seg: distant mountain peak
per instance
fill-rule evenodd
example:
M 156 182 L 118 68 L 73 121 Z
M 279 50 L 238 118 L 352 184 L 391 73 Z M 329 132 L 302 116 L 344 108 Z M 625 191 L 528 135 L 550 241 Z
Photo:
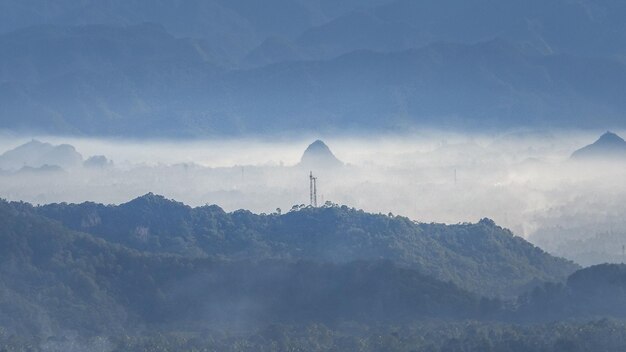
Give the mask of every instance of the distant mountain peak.
M 186 209 L 190 208 L 190 207 L 182 203 L 165 197 L 161 195 L 150 192 L 146 194 L 138 197 L 126 203 L 120 205 L 120 206 L 130 208 L 151 209 L 162 208 L 175 209 L 179 209 L 183 208 Z
M 323 149 L 329 152 L 330 152 L 330 150 L 326 144 L 321 140 L 317 139 L 319 140 L 316 140 L 308 146 L 307 151 L 309 150 L 320 149 L 320 150 Z
M 318 139 L 308 146 L 303 155 L 301 159 L 300 165 L 307 166 L 330 167 L 336 167 L 344 164 L 334 155 L 330 149 L 323 141 Z
M 5 152 L 0 155 L 0 169 L 17 171 L 24 167 L 28 167 L 36 169 L 46 166 L 57 166 L 64 169 L 69 169 L 81 165 L 83 161 L 83 157 L 72 145 L 66 144 L 54 145 L 50 143 L 40 141 L 36 139 L 32 140 Z
M 126 204 L 135 203 L 156 203 L 165 202 L 169 201 L 164 196 L 155 194 L 151 192 L 150 192 L 140 196 L 139 196 L 132 200 L 126 203 Z
M 626 144 L 626 142 L 623 138 L 612 132 L 608 131 L 602 135 L 595 143 L 598 144 Z
M 598 140 L 593 143 L 576 151 L 572 155 L 572 159 L 589 159 L 596 158 L 594 159 L 611 158 L 626 158 L 626 141 L 618 135 L 607 130 Z

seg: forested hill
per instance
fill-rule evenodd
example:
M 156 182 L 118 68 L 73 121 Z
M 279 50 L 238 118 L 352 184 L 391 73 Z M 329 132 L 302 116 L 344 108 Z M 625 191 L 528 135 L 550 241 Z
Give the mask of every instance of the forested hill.
M 26 204 L 0 202 L 0 332 L 22 335 L 51 336 L 67 331 L 76 331 L 82 336 L 136 333 L 146 327 L 168 331 L 184 327 L 193 331 L 213 326 L 240 326 L 276 323 L 304 324 L 308 322 L 359 321 L 364 322 L 387 321 L 399 322 L 435 318 L 477 318 L 499 310 L 497 302 L 489 302 L 454 286 L 424 275 L 415 270 L 399 268 L 392 263 L 379 261 L 332 264 L 270 260 L 266 261 L 234 261 L 142 253 L 67 229 L 56 222 L 29 212 Z
M 75 204 L 54 204 L 37 207 L 27 207 L 30 212 L 60 221 L 65 226 L 74 230 L 89 233 L 109 242 L 119 244 L 143 252 L 176 254 L 192 258 L 223 258 L 233 260 L 304 260 L 333 263 L 346 263 L 359 260 L 389 260 L 402 267 L 413 269 L 479 294 L 491 296 L 513 296 L 534 285 L 547 281 L 562 281 L 578 268 L 575 264 L 550 255 L 487 219 L 475 224 L 445 225 L 416 223 L 405 217 L 371 214 L 344 206 L 329 206 L 318 208 L 298 207 L 285 214 L 258 215 L 243 210 L 227 213 L 217 206 L 190 207 L 157 195 L 149 194 L 118 206 L 91 203 Z
M 582 269 L 572 274 L 564 284 L 546 284 L 534 289 L 520 298 L 520 315 L 532 320 L 539 316 L 554 320 L 570 318 L 578 318 L 592 316 L 609 316 L 626 318 L 626 264 L 603 264 Z
M 185 350 L 194 335 L 194 346 L 243 343 L 235 333 L 240 330 L 247 346 L 263 346 L 299 336 L 321 342 L 317 333 L 329 327 L 326 342 L 341 345 L 340 334 L 351 335 L 348 351 L 356 349 L 358 334 L 370 334 L 381 326 L 424 324 L 421 329 L 435 330 L 442 322 L 481 321 L 489 331 L 512 331 L 523 336 L 493 335 L 504 346 L 511 342 L 534 345 L 539 338 L 543 343 L 560 344 L 543 336 L 535 336 L 541 326 L 526 332 L 506 324 L 524 321 L 538 322 L 576 318 L 604 317 L 625 318 L 624 301 L 626 266 L 606 265 L 579 270 L 562 282 L 544 284 L 506 305 L 502 300 L 485 298 L 424 273 L 435 265 L 419 267 L 418 254 L 408 255 L 411 250 L 432 251 L 421 263 L 433 261 L 450 270 L 468 273 L 471 268 L 486 272 L 474 275 L 476 280 L 495 282 L 486 264 L 496 265 L 494 258 L 513 251 L 520 265 L 523 251 L 539 272 L 538 257 L 531 255 L 535 250 L 485 219 L 478 224 L 449 226 L 415 224 L 403 218 L 369 214 L 341 207 L 296 210 L 284 215 L 254 215 L 247 212 L 225 213 L 216 207 L 192 208 L 151 195 L 118 207 L 92 204 L 36 207 L 26 203 L 0 203 L 0 350 L 31 351 L 67 350 L 77 339 L 107 336 L 114 337 L 115 351 L 158 350 L 155 346 L 140 348 L 135 345 L 159 343 L 162 333 L 172 350 Z M 162 215 L 160 225 L 189 230 L 184 242 L 196 237 L 191 230 L 203 222 L 205 234 L 211 233 L 215 247 L 210 255 L 184 255 L 133 249 L 67 227 L 39 213 L 46 211 L 59 215 L 64 208 L 69 222 L 88 227 L 114 220 L 104 214 L 119 212 L 128 216 L 115 221 L 143 221 L 142 237 L 152 239 L 150 229 L 158 223 L 144 223 L 158 210 Z M 461 324 L 439 337 L 430 336 L 424 343 L 442 343 L 461 334 L 474 341 L 476 330 Z M 340 236 L 350 223 L 354 230 L 337 243 L 337 250 L 347 253 L 341 260 L 338 253 L 325 254 L 330 236 Z M 405 331 L 402 338 L 396 333 L 382 344 L 414 344 L 415 331 Z M 197 339 L 208 331 L 214 334 L 221 329 L 233 331 L 234 335 Z M 597 342 L 604 328 L 618 325 L 602 322 L 589 338 Z M 545 328 L 581 338 L 568 325 Z M 91 216 L 83 223 L 79 214 L 80 207 L 90 208 Z M 197 241 L 198 251 L 209 250 L 200 245 L 209 238 Z M 261 337 L 245 334 L 261 329 Z M 618 340 L 608 339 L 608 345 L 621 345 Z M 502 287 L 512 280 L 502 275 Z M 168 238 L 165 231 L 154 239 Z M 46 349 L 50 344 L 67 348 Z M 451 350 L 422 348 L 418 351 Z M 420 242 L 409 249 L 407 242 Z M 290 227 L 292 235 L 280 231 Z M 496 252 L 495 242 L 504 248 Z M 529 263 L 522 270 L 533 270 Z M 307 332 L 295 332 L 306 326 Z M 35 340 L 38 347 L 29 350 Z M 228 229 L 218 234 L 216 228 Z

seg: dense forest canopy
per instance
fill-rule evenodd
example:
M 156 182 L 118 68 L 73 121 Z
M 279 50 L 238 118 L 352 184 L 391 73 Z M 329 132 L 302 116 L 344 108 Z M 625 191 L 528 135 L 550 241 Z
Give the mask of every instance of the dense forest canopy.
M 562 281 L 578 268 L 575 264 L 550 255 L 487 219 L 475 224 L 448 225 L 416 223 L 405 217 L 370 214 L 344 206 L 330 205 L 318 208 L 300 206 L 284 214 L 257 215 L 243 210 L 228 214 L 216 206 L 190 207 L 154 194 L 149 194 L 118 206 L 89 203 L 77 204 L 53 204 L 32 208 L 31 212 L 57 220 L 73 230 L 89 233 L 104 240 L 145 252 L 178 254 L 188 257 L 204 257 L 238 259 L 272 259 L 305 260 L 342 263 L 358 260 L 389 260 L 407 268 L 411 268 L 483 295 L 496 296 L 513 296 L 533 285 L 546 281 Z
M 624 331 L 620 321 L 583 322 L 596 317 L 626 318 L 626 265 L 604 265 L 579 270 L 570 262 L 554 258 L 486 219 L 476 224 L 445 225 L 416 223 L 402 217 L 369 213 L 330 204 L 323 208 L 297 207 L 285 214 L 256 215 L 243 210 L 228 214 L 215 205 L 195 208 L 151 194 L 118 206 L 89 203 L 36 206 L 19 202 L 0 202 L 0 311 L 0 344 L 9 350 L 24 351 L 27 345 L 66 347 L 70 344 L 134 350 L 161 348 L 165 350 L 215 348 L 222 350 L 285 350 L 308 343 L 318 344 L 319 350 L 358 347 L 365 351 L 394 347 L 399 350 L 440 351 L 467 346 L 491 346 L 495 352 L 516 345 L 522 351 L 532 345 L 550 352 L 572 346 L 583 337 L 597 341 L 607 332 L 597 326 L 611 327 L 620 336 Z M 474 289 L 481 286 L 505 288 L 525 282 L 527 290 L 518 297 L 489 294 L 455 283 L 455 276 L 468 277 L 473 271 Z M 579 325 L 538 325 L 557 319 L 576 319 Z M 620 345 L 616 338 L 602 341 L 610 349 Z M 558 339 L 543 330 L 560 332 Z

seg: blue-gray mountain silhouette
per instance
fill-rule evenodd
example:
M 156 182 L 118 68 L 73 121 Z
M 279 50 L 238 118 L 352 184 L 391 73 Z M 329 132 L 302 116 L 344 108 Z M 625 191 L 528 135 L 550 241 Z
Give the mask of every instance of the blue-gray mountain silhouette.
M 309 145 L 303 154 L 300 163 L 301 166 L 316 168 L 338 167 L 344 164 L 334 155 L 330 149 L 322 140 L 317 140 Z
M 495 1 L 429 0 L 352 0 L 340 2 L 328 0 L 251 0 L 127 1 L 123 0 L 97 1 L 6 0 L 0 3 L 0 129 L 70 134 L 178 137 L 183 136 L 260 134 L 280 131 L 295 132 L 351 130 L 392 132 L 409 128 L 483 128 L 540 127 L 624 128 L 626 104 L 619 93 L 626 84 L 626 63 L 619 59 L 626 51 L 626 36 L 621 27 L 626 8 L 621 1 L 517 0 Z
M 6 152 L 0 155 L 0 169 L 16 171 L 20 169 L 31 170 L 37 169 L 46 170 L 54 169 L 54 167 L 69 168 L 80 166 L 83 161 L 82 155 L 76 151 L 74 147 L 68 144 L 54 145 L 33 139 L 30 141 Z
M 605 132 L 597 141 L 592 144 L 575 151 L 572 155 L 572 159 L 605 159 L 624 158 L 626 161 L 626 141 L 616 134 L 611 132 Z
M 146 25 L 121 28 L 101 26 L 58 28 L 39 27 L 0 36 L 0 68 L 0 104 L 0 128 L 44 131 L 58 133 L 93 135 L 160 136 L 185 136 L 219 134 L 269 133 L 273 131 L 319 131 L 349 128 L 359 131 L 398 131 L 413 126 L 441 127 L 453 124 L 461 128 L 540 126 L 623 126 L 626 103 L 616 91 L 626 84 L 626 64 L 604 58 L 582 58 L 565 55 L 538 57 L 525 54 L 509 42 L 498 40 L 470 45 L 441 43 L 418 49 L 389 53 L 358 51 L 331 60 L 283 62 L 250 70 L 231 70 L 218 67 L 203 54 L 201 42 L 174 38 L 158 26 Z M 18 57 L 54 57 L 58 60 L 22 60 Z M 27 42 L 45 42 L 45 47 L 23 46 Z

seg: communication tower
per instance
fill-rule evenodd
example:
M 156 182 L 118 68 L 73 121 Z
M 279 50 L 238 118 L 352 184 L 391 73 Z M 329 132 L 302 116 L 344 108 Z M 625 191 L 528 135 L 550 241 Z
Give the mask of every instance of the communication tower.
M 314 177 L 311 170 L 309 177 L 310 179 L 310 205 L 313 207 L 317 207 L 317 189 L 316 185 L 317 181 L 317 177 Z

